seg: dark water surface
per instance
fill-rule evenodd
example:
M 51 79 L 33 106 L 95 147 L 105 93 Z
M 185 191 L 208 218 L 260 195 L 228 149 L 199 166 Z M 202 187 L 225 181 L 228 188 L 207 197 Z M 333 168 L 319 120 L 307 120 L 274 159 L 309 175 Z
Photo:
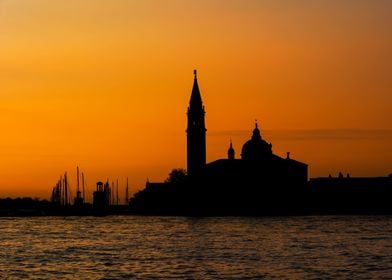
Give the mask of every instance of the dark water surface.
M 267 217 L 253 218 L 239 217 L 205 218 L 165 217 L 110 216 L 106 217 L 64 217 L 0 218 L 0 278 L 5 279 L 136 279 L 283 279 L 392 279 L 392 216 L 340 217 Z

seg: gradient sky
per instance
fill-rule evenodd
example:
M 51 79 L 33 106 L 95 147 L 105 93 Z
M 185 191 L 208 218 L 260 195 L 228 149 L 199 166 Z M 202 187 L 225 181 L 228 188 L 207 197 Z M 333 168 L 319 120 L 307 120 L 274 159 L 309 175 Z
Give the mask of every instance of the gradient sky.
M 201 93 L 206 107 L 207 141 L 207 161 L 226 156 L 229 141 L 231 137 L 238 157 L 242 144 L 250 137 L 254 119 L 258 119 L 264 138 L 273 144 L 273 151 L 282 157 L 290 150 L 293 158 L 310 164 L 310 176 L 326 176 L 340 171 L 357 176 L 381 176 L 392 173 L 392 51 L 392 0 L 310 0 L 306 1 L 206 0 L 115 0 L 0 0 L 0 196 L 27 196 L 48 197 L 60 174 L 67 170 L 74 188 L 76 164 L 85 172 L 89 190 L 94 190 L 96 181 L 119 178 L 122 188 L 128 175 L 132 191 L 142 188 L 147 178 L 151 181 L 162 181 L 173 167 L 186 167 L 185 131 L 186 115 L 193 79 L 193 69 L 197 68 Z

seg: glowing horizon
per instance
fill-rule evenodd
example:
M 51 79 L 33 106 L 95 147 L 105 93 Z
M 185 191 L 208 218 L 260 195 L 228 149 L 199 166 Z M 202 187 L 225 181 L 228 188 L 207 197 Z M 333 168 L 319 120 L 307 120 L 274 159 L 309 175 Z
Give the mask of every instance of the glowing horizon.
M 0 93 L 2 97 L 0 119 L 3 134 L 0 140 L 0 197 L 31 196 L 48 197 L 59 176 L 65 171 L 70 172 L 71 187 L 75 187 L 74 179 L 77 165 L 85 172 L 89 191 L 94 190 L 96 181 L 120 179 L 122 186 L 128 176 L 132 193 L 142 188 L 146 180 L 163 181 L 172 168 L 186 167 L 186 113 L 193 81 L 193 69 L 197 68 L 199 84 L 206 111 L 207 141 L 207 162 L 224 157 L 231 137 L 238 157 L 243 143 L 249 138 L 255 118 L 259 120 L 263 137 L 273 144 L 273 152 L 284 157 L 287 151 L 292 152 L 292 157 L 309 164 L 311 177 L 326 176 L 340 171 L 357 176 L 385 176 L 392 173 L 391 124 L 389 120 L 392 109 L 391 80 L 392 64 L 391 2 L 383 1 L 327 1 L 294 3 L 289 1 L 221 0 L 205 1 L 176 0 L 166 3 L 155 0 L 110 1 L 104 0 L 31 1 L 1 0 L 0 6 Z

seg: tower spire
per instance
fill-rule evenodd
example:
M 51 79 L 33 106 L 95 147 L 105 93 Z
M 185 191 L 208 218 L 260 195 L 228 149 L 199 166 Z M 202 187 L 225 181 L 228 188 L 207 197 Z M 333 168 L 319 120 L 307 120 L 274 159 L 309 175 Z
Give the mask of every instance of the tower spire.
M 204 111 L 204 107 L 203 105 L 201 96 L 198 84 L 197 75 L 197 71 L 195 68 L 194 73 L 194 80 L 189 106 L 189 110 L 191 106 L 194 111 Z
M 197 70 L 194 70 L 194 81 L 191 94 L 187 115 L 188 119 L 187 134 L 187 171 L 189 175 L 193 175 L 198 173 L 206 164 L 206 138 L 205 117 L 205 113 L 199 88 L 197 78 Z

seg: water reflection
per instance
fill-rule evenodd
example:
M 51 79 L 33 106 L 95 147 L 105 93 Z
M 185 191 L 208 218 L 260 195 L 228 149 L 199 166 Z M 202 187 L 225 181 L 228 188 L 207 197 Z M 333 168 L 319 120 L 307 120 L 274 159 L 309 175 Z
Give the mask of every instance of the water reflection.
M 0 225 L 0 276 L 12 278 L 70 278 L 98 279 L 103 278 L 128 279 L 133 278 L 188 278 L 205 279 L 250 278 L 283 279 L 350 278 L 363 279 L 392 277 L 392 237 L 389 233 L 392 229 L 392 217 L 307 217 L 249 218 L 123 217 L 118 216 L 98 218 L 91 217 L 73 218 L 2 218 Z

